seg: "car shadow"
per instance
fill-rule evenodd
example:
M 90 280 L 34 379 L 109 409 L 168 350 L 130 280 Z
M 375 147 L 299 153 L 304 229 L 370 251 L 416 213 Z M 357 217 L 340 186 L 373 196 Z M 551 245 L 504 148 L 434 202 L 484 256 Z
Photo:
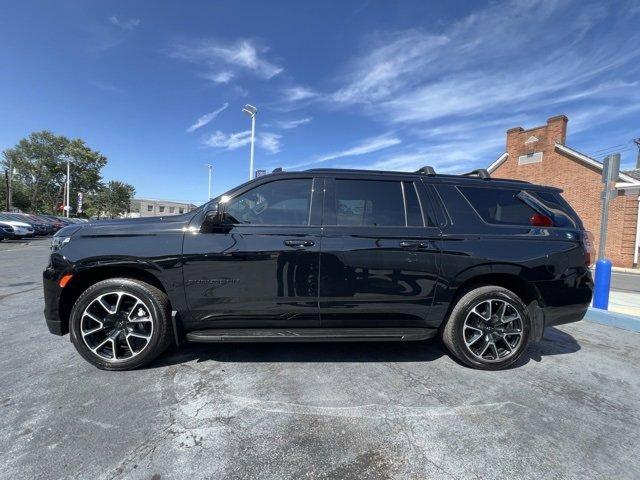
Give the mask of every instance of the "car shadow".
M 436 360 L 443 356 L 449 356 L 459 363 L 456 359 L 452 357 L 437 337 L 423 341 L 401 342 L 360 342 L 250 343 L 185 343 L 178 348 L 173 347 L 164 355 L 145 368 L 156 368 L 179 364 L 195 360 L 199 362 L 213 361 L 226 363 L 249 362 L 253 363 L 338 362 L 428 362 Z M 532 361 L 540 362 L 544 356 L 569 354 L 579 351 L 581 347 L 574 337 L 563 331 L 553 327 L 545 329 L 544 337 L 541 341 L 532 343 L 524 354 L 511 368 L 518 368 Z
M 173 348 L 147 367 L 152 368 L 178 364 L 195 360 L 199 362 L 213 361 L 229 363 L 242 362 L 262 363 L 266 362 L 289 363 L 302 362 L 306 363 L 313 362 L 321 363 L 328 362 L 401 362 L 432 361 L 448 354 L 438 339 L 410 342 L 306 342 L 250 343 L 185 343 L 178 348 Z
M 571 335 L 564 331 L 554 327 L 545 328 L 543 339 L 537 342 L 532 342 L 527 350 L 519 360 L 514 364 L 512 368 L 517 368 L 526 364 L 530 361 L 541 362 L 544 356 L 548 356 L 570 354 L 579 351 L 581 347 L 577 340 Z

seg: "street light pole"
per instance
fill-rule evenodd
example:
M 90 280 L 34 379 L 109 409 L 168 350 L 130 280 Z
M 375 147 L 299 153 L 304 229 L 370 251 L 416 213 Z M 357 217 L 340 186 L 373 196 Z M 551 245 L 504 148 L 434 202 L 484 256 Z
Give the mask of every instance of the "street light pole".
M 69 217 L 70 207 L 70 161 L 68 157 L 67 160 L 67 172 L 66 193 L 66 206 L 65 204 L 66 215 L 67 219 Z
M 247 104 L 243 107 L 242 111 L 246 114 L 251 117 L 251 133 L 250 156 L 250 163 L 249 180 L 252 180 L 254 175 L 254 155 L 255 133 L 255 118 L 257 111 L 257 107 Z
M 205 164 L 205 165 L 208 169 L 208 194 L 207 201 L 211 199 L 211 189 L 212 169 L 212 164 Z
M 250 158 L 250 165 L 249 180 L 253 179 L 254 171 L 254 155 L 255 133 L 255 113 L 251 118 L 251 135 Z

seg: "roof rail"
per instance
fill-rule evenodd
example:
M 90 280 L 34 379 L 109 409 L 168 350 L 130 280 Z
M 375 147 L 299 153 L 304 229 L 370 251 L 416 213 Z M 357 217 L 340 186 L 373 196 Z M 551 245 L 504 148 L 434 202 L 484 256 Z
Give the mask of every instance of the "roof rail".
M 415 172 L 415 173 L 425 175 L 431 176 L 435 176 L 437 174 L 436 173 L 433 167 L 429 166 L 424 166 Z
M 491 179 L 491 175 L 489 173 L 486 169 L 477 169 L 470 172 L 461 175 L 464 176 L 476 176 L 484 180 L 489 180 Z

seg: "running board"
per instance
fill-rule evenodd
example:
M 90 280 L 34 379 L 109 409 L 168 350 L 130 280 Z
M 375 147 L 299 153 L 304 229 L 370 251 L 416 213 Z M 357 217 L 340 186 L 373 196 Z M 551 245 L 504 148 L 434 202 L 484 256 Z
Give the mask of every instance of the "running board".
M 343 341 L 412 341 L 423 340 L 434 336 L 438 330 L 426 328 L 311 328 L 277 329 L 214 329 L 191 331 L 186 334 L 186 339 L 193 342 L 215 343 L 222 342 L 302 342 Z

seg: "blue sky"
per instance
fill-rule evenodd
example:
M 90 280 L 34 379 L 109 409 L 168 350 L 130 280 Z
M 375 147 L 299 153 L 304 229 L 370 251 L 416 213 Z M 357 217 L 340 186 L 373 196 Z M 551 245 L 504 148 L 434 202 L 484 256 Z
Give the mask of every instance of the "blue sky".
M 216 195 L 248 178 L 248 119 L 240 111 L 245 102 L 258 106 L 256 168 L 352 167 L 411 170 L 430 163 L 440 172 L 459 172 L 488 165 L 504 150 L 505 130 L 515 126 L 532 127 L 544 123 L 548 117 L 562 113 L 569 117 L 569 145 L 600 159 L 610 146 L 622 151 L 624 167 L 634 167 L 636 150 L 631 141 L 640 134 L 640 1 L 599 2 L 554 0 L 497 2 L 351 1 L 318 2 L 282 1 L 118 2 L 2 2 L 0 57 L 0 149 L 8 148 L 32 131 L 44 129 L 83 139 L 110 159 L 103 176 L 132 182 L 139 196 L 203 202 L 207 194 L 206 162 L 214 164 L 213 189 Z

